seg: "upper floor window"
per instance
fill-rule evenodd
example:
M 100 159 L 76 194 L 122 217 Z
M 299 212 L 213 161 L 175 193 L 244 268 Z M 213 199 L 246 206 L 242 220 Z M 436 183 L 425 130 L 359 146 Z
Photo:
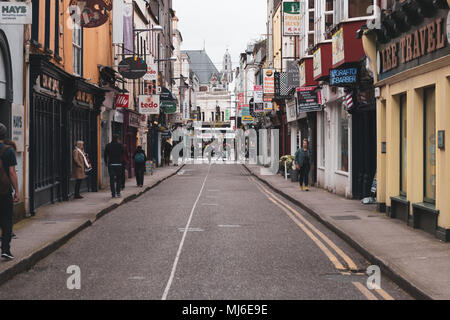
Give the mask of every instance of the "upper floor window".
M 82 76 L 82 28 L 78 25 L 75 23 L 73 23 L 73 34 L 72 38 L 73 50 L 73 72 L 75 75 Z
M 376 0 L 334 0 L 334 9 L 335 13 L 334 22 L 335 25 L 345 20 L 353 18 L 368 17 L 372 16 L 375 11 L 374 6 L 380 1 Z M 392 1 L 390 0 L 383 0 L 386 1 Z

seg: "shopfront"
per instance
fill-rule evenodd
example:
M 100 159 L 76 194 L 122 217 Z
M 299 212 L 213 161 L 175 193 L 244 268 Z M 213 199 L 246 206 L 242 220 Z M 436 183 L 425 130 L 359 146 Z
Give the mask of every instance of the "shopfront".
M 80 140 L 84 141 L 85 147 L 93 168 L 82 185 L 82 190 L 97 191 L 98 183 L 98 117 L 104 97 L 104 91 L 99 88 L 72 76 L 48 61 L 41 55 L 30 55 L 30 62 L 31 67 L 30 76 L 32 87 L 30 91 L 30 174 L 29 178 L 30 206 L 30 213 L 34 213 L 36 208 L 45 204 L 68 200 L 73 193 L 74 182 L 71 177 L 72 169 L 72 152 L 76 142 Z
M 380 95 L 377 102 L 377 128 L 378 200 L 381 210 L 385 209 L 390 217 L 400 219 L 412 227 L 422 229 L 445 241 L 450 241 L 450 199 L 449 195 L 450 181 L 450 157 L 448 149 L 448 136 L 450 128 L 450 114 L 449 110 L 450 92 L 450 13 L 447 9 L 435 9 L 434 14 L 426 18 L 416 26 L 409 26 L 408 31 L 402 33 L 388 42 L 378 43 L 376 51 L 379 66 L 376 86 L 380 88 Z

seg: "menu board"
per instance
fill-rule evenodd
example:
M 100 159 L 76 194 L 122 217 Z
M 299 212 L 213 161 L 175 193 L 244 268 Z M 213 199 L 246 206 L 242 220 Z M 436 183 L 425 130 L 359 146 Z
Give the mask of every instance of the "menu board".
M 299 113 L 306 112 L 321 111 L 322 108 L 321 103 L 321 96 L 320 92 L 316 86 L 311 87 L 303 87 L 297 88 L 297 104 Z

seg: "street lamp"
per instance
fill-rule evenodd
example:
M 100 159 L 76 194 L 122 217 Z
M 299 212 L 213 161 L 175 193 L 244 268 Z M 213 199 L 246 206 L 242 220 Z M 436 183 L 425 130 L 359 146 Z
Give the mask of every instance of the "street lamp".
M 153 27 L 148 29 L 134 29 L 133 31 L 138 34 L 142 32 L 148 32 L 152 31 L 156 32 L 160 32 L 164 31 L 164 28 L 162 26 L 158 25 L 157 25 Z
M 153 61 L 158 62 L 165 61 L 169 61 L 174 62 L 172 61 L 177 61 L 177 57 L 175 56 L 170 57 L 172 58 L 166 59 L 156 59 Z

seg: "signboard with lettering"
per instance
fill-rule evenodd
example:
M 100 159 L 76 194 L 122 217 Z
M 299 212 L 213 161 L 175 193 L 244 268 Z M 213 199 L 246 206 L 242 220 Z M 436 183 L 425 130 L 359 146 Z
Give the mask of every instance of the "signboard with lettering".
M 275 93 L 275 70 L 271 69 L 264 69 L 263 72 L 263 83 L 264 101 L 271 101 Z
M 147 72 L 143 77 L 142 79 L 148 81 L 157 81 L 158 77 L 157 66 L 156 62 L 155 64 L 152 64 L 148 65 Z
M 300 8 L 301 2 L 283 2 L 283 24 L 284 36 L 300 35 Z
M 264 101 L 263 90 L 263 86 L 261 85 L 255 85 L 254 88 L 254 93 L 253 91 L 254 97 L 254 103 L 262 103 Z
M 32 3 L 18 2 L 5 2 L 1 1 L 0 4 L 0 24 L 32 24 Z
M 177 112 L 177 105 L 175 101 L 161 101 L 160 106 L 163 109 L 165 114 L 172 114 Z
M 130 112 L 129 115 L 129 126 L 138 128 L 140 125 L 140 116 L 134 113 Z
M 412 28 L 409 32 L 402 35 L 387 44 L 379 45 L 378 52 L 378 59 L 380 62 L 378 67 L 379 81 L 399 73 L 437 59 L 446 55 L 450 54 L 450 32 L 447 31 L 450 19 L 450 13 L 448 8 L 444 10 L 439 10 L 437 14 L 431 18 L 426 18 L 422 24 Z
M 115 108 L 128 108 L 129 106 L 129 94 L 118 94 L 116 95 L 115 104 Z
M 148 115 L 155 114 L 159 114 L 160 112 L 160 96 L 158 95 L 140 95 L 139 98 L 139 113 Z
M 146 75 L 148 68 L 146 63 L 143 58 L 132 57 L 131 57 L 123 59 L 119 64 L 118 69 L 119 72 L 124 78 L 129 79 L 137 79 L 141 78 L 145 75 Z
M 299 86 L 300 78 L 300 72 L 299 67 L 297 61 L 293 60 L 295 61 L 287 61 L 286 65 L 287 73 L 287 82 L 288 86 L 293 87 L 297 87 Z
M 321 97 L 320 90 L 315 86 L 311 87 L 303 87 L 297 88 L 297 103 L 298 113 L 306 112 L 321 111 L 322 108 L 321 103 Z
M 330 72 L 330 85 L 333 86 L 341 87 L 352 86 L 358 83 L 358 67 L 349 67 L 347 68 L 331 69 Z
M 17 152 L 23 152 L 24 150 L 24 125 L 25 127 L 24 118 L 24 109 L 23 105 L 16 104 L 12 104 L 12 132 L 11 130 L 12 135 L 12 139 L 15 143 L 17 148 Z
M 273 110 L 273 103 L 271 102 L 264 102 L 264 112 L 269 112 Z

